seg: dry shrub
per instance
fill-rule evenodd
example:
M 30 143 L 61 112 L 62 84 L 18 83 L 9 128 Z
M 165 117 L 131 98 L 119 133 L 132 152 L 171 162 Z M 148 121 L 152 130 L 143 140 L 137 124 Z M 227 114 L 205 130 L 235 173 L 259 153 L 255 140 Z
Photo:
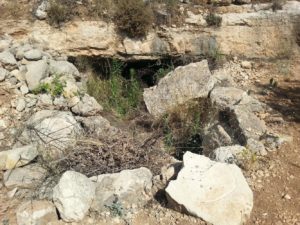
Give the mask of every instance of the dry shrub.
M 69 0 L 51 0 L 50 2 L 50 6 L 47 12 L 48 16 L 48 20 L 51 25 L 60 26 L 63 22 L 67 22 L 68 21 L 73 17 L 76 12 L 74 11 L 75 9 L 75 1 Z
M 114 16 L 114 21 L 118 29 L 121 33 L 125 33 L 128 36 L 132 38 L 137 38 L 145 36 L 149 30 L 153 22 L 153 12 L 148 4 L 146 4 L 141 0 L 117 0 L 116 5 L 116 10 Z

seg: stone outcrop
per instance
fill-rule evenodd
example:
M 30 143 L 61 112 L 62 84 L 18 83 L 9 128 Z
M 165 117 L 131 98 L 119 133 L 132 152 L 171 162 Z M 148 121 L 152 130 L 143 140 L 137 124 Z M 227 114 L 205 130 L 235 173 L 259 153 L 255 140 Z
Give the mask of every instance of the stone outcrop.
M 173 181 L 171 181 L 166 189 L 169 205 L 177 210 L 186 211 L 190 214 L 201 218 L 214 225 L 242 225 L 250 215 L 253 205 L 253 194 L 246 181 L 240 169 L 235 164 L 228 164 L 211 161 L 210 159 L 203 156 L 187 152 L 183 158 L 183 167 L 179 173 L 177 179 Z
M 113 24 L 100 21 L 74 21 L 65 25 L 62 29 L 56 29 L 47 24 L 45 21 L 35 21 L 34 23 L 24 20 L 20 21 L 4 20 L 0 20 L 0 32 L 9 34 L 23 41 L 29 37 L 35 42 L 45 45 L 50 49 L 72 56 L 82 55 L 115 57 L 133 59 L 154 59 L 159 58 L 163 55 L 169 55 L 173 56 L 182 55 L 202 55 L 215 51 L 217 45 L 220 52 L 230 55 L 232 52 L 236 55 L 251 58 L 269 58 L 281 56 L 284 54 L 288 54 L 296 47 L 295 34 L 295 29 L 299 24 L 300 11 L 299 2 L 295 1 L 289 1 L 282 9 L 276 13 L 272 12 L 270 5 L 268 10 L 262 8 L 254 10 L 249 7 L 247 8 L 241 7 L 240 13 L 228 13 L 222 15 L 222 26 L 218 29 L 213 29 L 208 27 L 203 19 L 203 15 L 199 15 L 202 19 L 196 19 L 194 14 L 188 13 L 187 23 L 183 27 L 175 28 L 163 27 L 154 32 L 150 32 L 148 36 L 142 40 L 137 40 L 125 39 L 121 42 L 115 30 Z M 39 13 L 42 18 L 46 15 L 40 9 Z
M 207 98 L 210 90 L 213 88 L 214 84 L 214 80 L 213 80 L 206 60 L 196 63 L 192 63 L 186 66 L 179 67 L 172 71 L 159 81 L 158 85 L 144 90 L 144 94 L 143 94 L 145 103 L 149 112 L 156 117 L 160 117 L 169 111 L 171 111 L 178 106 L 187 102 L 193 99 L 202 98 Z

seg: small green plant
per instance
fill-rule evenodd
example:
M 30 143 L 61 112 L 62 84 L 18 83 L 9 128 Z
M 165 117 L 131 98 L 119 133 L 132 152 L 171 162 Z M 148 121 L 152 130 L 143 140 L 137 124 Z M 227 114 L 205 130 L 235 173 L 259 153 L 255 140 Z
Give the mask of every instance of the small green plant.
M 205 18 L 206 21 L 208 26 L 219 27 L 221 26 L 222 22 L 222 17 L 217 15 L 217 14 L 211 12 L 211 13 L 208 14 Z
M 105 207 L 109 209 L 109 210 L 112 214 L 113 217 L 121 217 L 125 216 L 125 211 L 122 205 L 118 200 L 118 198 L 116 195 L 115 198 L 111 205 L 105 205 Z
M 170 66 L 166 68 L 160 68 L 154 75 L 155 83 L 158 84 L 159 80 L 164 77 L 175 68 L 172 66 Z
M 60 80 L 60 76 L 55 75 L 51 83 L 42 83 L 36 88 L 32 91 L 35 94 L 47 93 L 51 95 L 52 97 L 56 97 L 62 95 L 65 85 L 65 83 L 64 82 Z
M 153 22 L 153 12 L 148 4 L 145 4 L 143 0 L 118 0 L 116 3 L 116 9 L 114 15 L 114 21 L 118 29 L 122 33 L 124 33 L 131 38 L 137 38 L 145 36 L 150 28 Z

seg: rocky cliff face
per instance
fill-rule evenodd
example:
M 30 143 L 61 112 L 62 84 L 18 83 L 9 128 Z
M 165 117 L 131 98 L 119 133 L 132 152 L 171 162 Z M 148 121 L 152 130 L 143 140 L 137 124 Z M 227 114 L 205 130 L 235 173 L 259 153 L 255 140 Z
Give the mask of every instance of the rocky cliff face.
M 146 38 L 140 40 L 136 40 L 120 37 L 115 31 L 113 24 L 100 21 L 74 21 L 65 25 L 60 29 L 53 28 L 43 21 L 37 21 L 33 22 L 24 20 L 20 21 L 6 20 L 0 21 L 0 33 L 7 33 L 11 35 L 19 41 L 23 41 L 29 38 L 32 42 L 39 43 L 51 49 L 65 54 L 69 56 L 87 55 L 91 56 L 114 57 L 130 59 L 155 59 L 164 55 L 171 56 L 186 55 L 197 56 L 205 54 L 213 54 L 218 51 L 228 55 L 232 53 L 235 55 L 250 58 L 274 58 L 284 56 L 291 53 L 297 45 L 296 36 L 300 26 L 300 2 L 292 1 L 286 4 L 281 11 L 274 12 L 270 9 L 253 9 L 256 7 L 240 10 L 243 12 L 235 13 L 227 13 L 222 15 L 223 20 L 221 28 L 208 28 L 202 15 L 196 15 L 190 12 L 187 17 L 185 25 L 181 27 L 160 27 L 150 32 Z

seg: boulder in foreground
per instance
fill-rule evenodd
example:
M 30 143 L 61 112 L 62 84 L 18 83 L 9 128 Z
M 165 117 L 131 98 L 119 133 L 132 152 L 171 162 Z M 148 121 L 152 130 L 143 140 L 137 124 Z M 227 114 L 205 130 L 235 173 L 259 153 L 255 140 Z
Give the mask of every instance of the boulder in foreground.
M 250 215 L 253 205 L 253 194 L 246 181 L 240 169 L 236 165 L 216 162 L 212 161 L 209 158 L 188 152 L 184 154 L 183 163 L 184 165 L 176 180 L 170 182 L 166 190 L 168 200 L 170 207 L 174 208 L 181 211 L 186 211 L 190 214 L 200 218 L 214 225 L 243 225 Z

